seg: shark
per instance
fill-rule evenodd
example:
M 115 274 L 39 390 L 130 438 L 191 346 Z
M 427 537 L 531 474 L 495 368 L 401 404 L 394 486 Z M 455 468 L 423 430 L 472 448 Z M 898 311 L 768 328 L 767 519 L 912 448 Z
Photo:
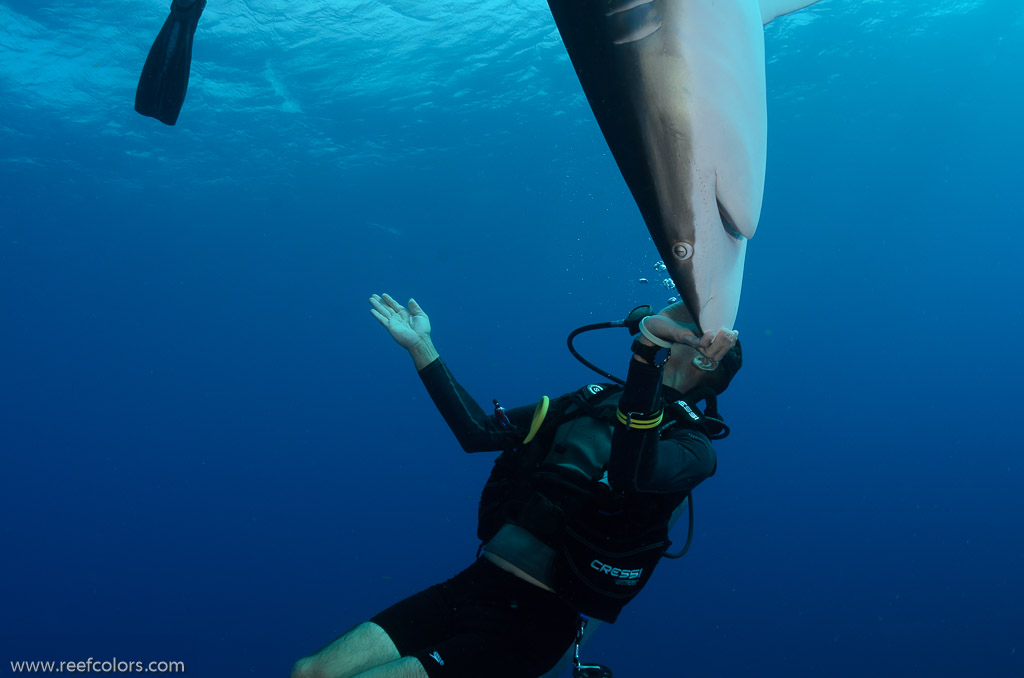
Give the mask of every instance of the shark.
M 547 0 L 557 28 L 599 126 L 681 298 L 704 333 L 733 329 L 738 312 L 747 242 L 755 234 L 762 206 L 767 152 L 767 108 L 765 74 L 764 26 L 778 17 L 812 5 L 818 0 Z

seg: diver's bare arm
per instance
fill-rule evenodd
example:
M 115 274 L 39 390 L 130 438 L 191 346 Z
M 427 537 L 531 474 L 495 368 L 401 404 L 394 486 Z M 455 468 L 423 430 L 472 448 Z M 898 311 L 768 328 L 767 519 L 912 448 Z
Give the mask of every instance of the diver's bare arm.
M 439 357 L 439 355 L 429 336 L 408 349 L 417 371 L 421 370 Z

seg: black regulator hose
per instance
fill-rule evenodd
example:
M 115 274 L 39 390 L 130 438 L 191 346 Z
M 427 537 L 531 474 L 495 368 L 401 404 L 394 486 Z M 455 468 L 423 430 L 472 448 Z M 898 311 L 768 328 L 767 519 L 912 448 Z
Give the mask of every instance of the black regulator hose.
M 575 349 L 573 341 L 575 337 L 582 333 L 595 330 L 619 327 L 626 327 L 632 336 L 640 332 L 639 326 L 642 319 L 654 314 L 651 305 L 643 305 L 635 308 L 629 313 L 625 319 L 618 321 L 612 321 L 585 325 L 575 329 L 567 336 L 567 345 L 571 354 L 584 365 L 598 374 L 612 382 L 623 385 L 625 381 L 600 368 L 587 360 Z

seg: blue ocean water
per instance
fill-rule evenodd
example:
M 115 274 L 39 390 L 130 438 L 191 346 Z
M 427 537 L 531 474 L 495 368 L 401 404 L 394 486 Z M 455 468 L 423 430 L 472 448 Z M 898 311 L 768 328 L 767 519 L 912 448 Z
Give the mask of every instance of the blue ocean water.
M 0 606 L 0 661 L 105 658 L 182 660 L 194 676 L 285 676 L 292 662 L 398 599 L 463 568 L 473 558 L 476 497 L 491 464 L 488 455 L 463 456 L 424 392 L 407 357 L 369 315 L 366 299 L 374 291 L 418 299 L 430 315 L 441 354 L 477 400 L 524 404 L 592 381 L 564 349 L 564 337 L 576 325 L 621 317 L 636 304 L 666 302 L 654 271 L 656 253 L 589 111 L 544 2 L 534 0 L 463 3 L 210 0 L 198 29 L 188 101 L 174 129 L 135 114 L 131 106 L 139 71 L 170 3 L 152 0 L 93 3 L 39 0 L 0 3 Z M 615 667 L 617 676 L 1024 676 L 1024 467 L 1020 434 L 1022 204 L 1024 5 L 1006 0 L 826 1 L 767 26 L 770 143 L 764 211 L 750 248 L 739 321 L 747 364 L 721 405 L 735 432 L 719 446 L 719 473 L 696 491 L 697 532 L 690 556 L 666 564 L 615 625 L 598 631 L 584 656 Z M 608 332 L 580 343 L 601 365 L 624 365 L 627 338 Z

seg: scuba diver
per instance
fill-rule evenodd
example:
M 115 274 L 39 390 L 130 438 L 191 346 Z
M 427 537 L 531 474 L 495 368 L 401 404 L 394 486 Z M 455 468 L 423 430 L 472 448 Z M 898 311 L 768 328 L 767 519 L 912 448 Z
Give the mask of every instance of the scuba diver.
M 201 15 L 206 5 L 206 0 L 172 0 L 170 12 L 148 54 L 136 91 L 135 110 L 142 115 L 152 117 L 170 126 L 175 125 L 186 96 L 190 73 L 193 39 Z
M 692 534 L 692 489 L 716 472 L 717 458 L 711 443 L 729 431 L 717 414 L 717 399 L 743 363 L 735 331 L 698 334 L 697 324 L 681 302 L 654 314 L 635 309 L 625 321 L 604 324 L 626 326 L 635 336 L 626 381 L 601 373 L 620 384 L 592 384 L 575 392 L 527 406 L 505 410 L 495 401 L 491 416 L 458 383 L 432 344 L 430 318 L 412 298 L 407 309 L 387 294 L 371 296 L 371 313 L 409 354 L 432 400 L 466 452 L 501 451 L 480 498 L 478 532 L 481 543 L 475 562 L 459 574 L 391 606 L 294 665 L 291 678 L 536 678 L 550 672 L 567 655 L 572 658 L 575 678 L 611 678 L 607 667 L 579 663 L 579 648 L 589 619 L 614 623 L 622 608 L 644 587 L 661 557 L 670 556 L 668 532 L 677 512 L 688 504 Z

